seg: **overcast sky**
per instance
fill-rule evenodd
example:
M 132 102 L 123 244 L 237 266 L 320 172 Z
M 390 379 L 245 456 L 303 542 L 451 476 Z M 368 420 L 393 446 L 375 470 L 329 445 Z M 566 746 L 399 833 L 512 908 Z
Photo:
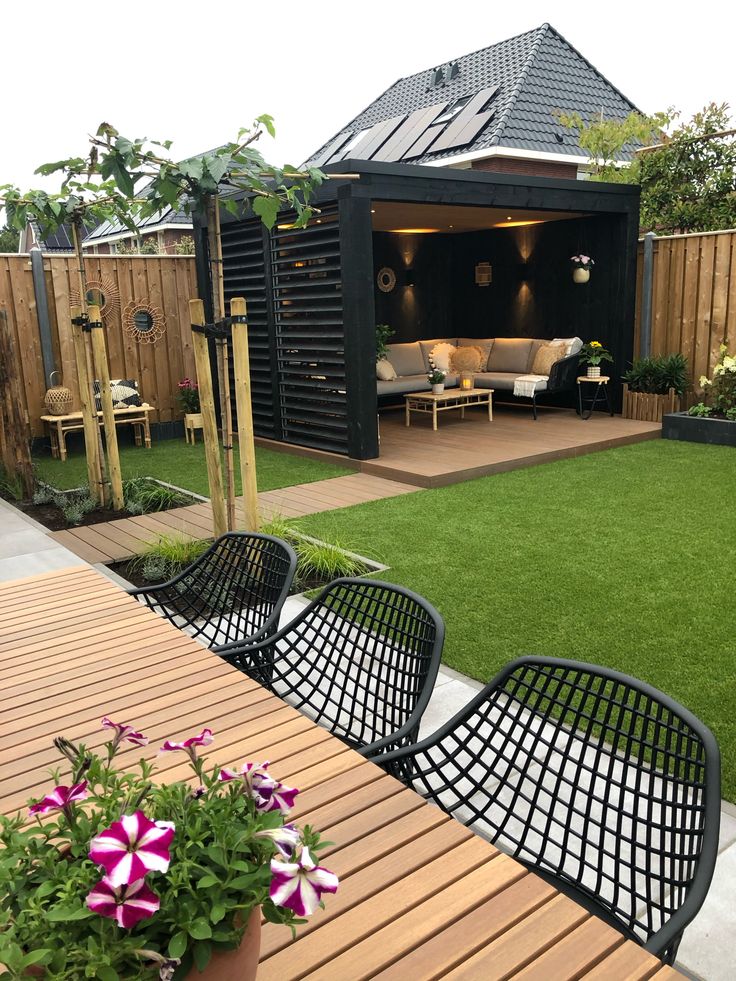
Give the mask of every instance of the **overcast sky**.
M 2 6 L 3 86 L 0 147 L 0 183 L 13 183 L 25 188 L 42 184 L 32 173 L 39 163 L 87 152 L 86 135 L 105 119 L 127 135 L 174 140 L 173 152 L 180 158 L 235 138 L 238 128 L 265 111 L 276 118 L 277 140 L 263 139 L 259 148 L 270 162 L 298 164 L 397 79 L 549 22 L 642 110 L 652 112 L 674 104 L 688 116 L 709 101 L 736 103 L 733 43 L 736 20 L 733 3 L 702 0 L 696 5 L 661 4 L 620 0 L 616 3 L 566 2 L 483 3 L 466 0 L 357 0 L 263 3 L 195 3 L 190 0 L 128 0 L 124 3 L 40 0 Z

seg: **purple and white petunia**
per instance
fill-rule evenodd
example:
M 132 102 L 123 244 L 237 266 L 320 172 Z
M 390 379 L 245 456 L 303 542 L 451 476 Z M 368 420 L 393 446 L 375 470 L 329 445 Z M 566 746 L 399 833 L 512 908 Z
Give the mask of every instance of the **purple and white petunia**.
M 297 846 L 301 840 L 301 834 L 298 828 L 293 824 L 288 824 L 279 828 L 262 830 L 255 833 L 254 838 L 271 839 L 279 852 L 286 860 L 291 859 Z
M 244 763 L 239 771 L 228 768 L 221 769 L 219 775 L 220 781 L 229 781 L 237 779 L 242 779 L 245 785 L 246 792 L 254 799 L 257 809 L 264 813 L 278 810 L 285 815 L 293 808 L 296 795 L 300 791 L 288 787 L 276 780 L 267 773 L 269 762 L 262 763 Z
M 161 746 L 161 752 L 178 751 L 180 750 L 186 752 L 195 763 L 197 759 L 197 748 L 210 745 L 214 740 L 212 730 L 208 728 L 204 728 L 199 735 L 191 737 L 182 742 L 178 742 L 168 739 Z
M 136 882 L 152 871 L 166 872 L 170 863 L 169 847 L 174 836 L 174 825 L 170 822 L 152 822 L 139 810 L 131 815 L 125 815 L 92 840 L 89 853 L 90 858 L 105 869 L 107 882 L 114 888 Z
M 159 898 L 146 884 L 142 878 L 125 885 L 113 886 L 108 877 L 104 877 L 91 891 L 86 898 L 86 905 L 93 911 L 102 916 L 115 919 L 121 928 L 130 929 L 143 919 L 150 918 L 160 907 Z
M 338 886 L 338 878 L 334 873 L 315 865 L 307 847 L 303 847 L 297 862 L 286 863 L 275 859 L 271 861 L 272 878 L 269 893 L 271 899 L 275 905 L 290 909 L 298 916 L 307 916 L 312 914 L 320 903 L 322 893 L 336 893 Z
M 116 723 L 107 717 L 105 717 L 100 721 L 103 728 L 113 729 L 115 732 L 113 739 L 113 751 L 117 748 L 122 741 L 127 741 L 137 746 L 142 747 L 146 746 L 149 742 L 148 738 L 141 733 L 135 730 L 134 726 L 124 723 Z
M 56 810 L 62 810 L 68 814 L 73 803 L 83 800 L 88 796 L 87 787 L 87 781 L 83 781 L 70 787 L 58 786 L 41 800 L 29 807 L 29 815 L 44 814 Z

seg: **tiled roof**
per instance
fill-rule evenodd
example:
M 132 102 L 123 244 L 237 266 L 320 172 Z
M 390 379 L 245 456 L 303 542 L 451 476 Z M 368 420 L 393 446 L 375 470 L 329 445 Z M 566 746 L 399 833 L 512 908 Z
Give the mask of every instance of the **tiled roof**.
M 637 108 L 549 24 L 397 81 L 308 159 L 322 165 L 345 156 L 362 157 L 363 153 L 352 150 L 346 154 L 345 145 L 356 134 L 386 120 L 394 120 L 387 132 L 377 133 L 378 146 L 367 145 L 365 158 L 381 159 L 381 148 L 401 124 L 401 117 L 445 102 L 450 106 L 458 100 L 486 90 L 489 98 L 473 111 L 487 110 L 492 113 L 479 128 L 471 125 L 465 142 L 433 150 L 434 139 L 420 155 L 387 158 L 420 164 L 499 146 L 572 155 L 582 154 L 574 134 L 560 125 L 553 114 L 555 110 L 576 111 L 588 119 L 603 112 L 604 118 L 623 118 Z M 447 127 L 437 126 L 438 133 Z
M 163 224 L 181 224 L 191 227 L 193 219 L 182 211 L 176 211 L 172 208 L 168 208 L 163 211 L 150 216 L 138 223 L 138 227 L 142 233 L 154 231 L 159 226 Z M 106 221 L 97 226 L 84 240 L 85 245 L 93 243 L 108 236 L 122 234 L 130 231 L 119 221 Z

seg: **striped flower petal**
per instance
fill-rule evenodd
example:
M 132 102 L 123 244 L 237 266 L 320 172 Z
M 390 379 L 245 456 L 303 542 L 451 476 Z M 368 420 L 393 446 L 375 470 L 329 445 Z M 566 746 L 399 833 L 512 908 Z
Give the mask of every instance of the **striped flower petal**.
M 204 728 L 199 735 L 191 737 L 183 742 L 177 742 L 167 739 L 161 747 L 161 751 L 173 751 L 182 750 L 188 752 L 197 747 L 210 745 L 214 740 L 212 730 L 208 728 Z
M 338 878 L 326 869 L 316 866 L 311 857 L 308 848 L 304 847 L 297 862 L 286 863 L 275 859 L 271 861 L 272 878 L 269 891 L 270 898 L 275 905 L 290 909 L 299 917 L 313 914 L 320 902 L 322 893 L 336 893 L 338 886 Z
M 254 795 L 257 809 L 264 813 L 279 811 L 286 816 L 294 806 L 296 796 L 300 790 L 288 787 L 277 781 L 260 781 L 257 786 L 254 780 Z
M 91 859 L 105 869 L 107 880 L 112 887 L 117 887 L 135 882 L 151 871 L 167 872 L 170 861 L 169 847 L 174 836 L 174 825 L 170 822 L 152 822 L 139 810 L 132 815 L 125 815 L 92 840 L 89 855 Z
M 259 838 L 272 840 L 276 848 L 285 859 L 291 859 L 295 850 L 301 839 L 301 834 L 298 828 L 293 824 L 287 824 L 279 828 L 262 830 L 255 833 L 254 837 Z
M 127 741 L 137 746 L 142 747 L 147 745 L 149 741 L 147 737 L 135 730 L 134 726 L 124 723 L 116 723 L 107 717 L 104 717 L 101 721 L 102 728 L 109 728 L 115 731 L 113 742 L 116 749 L 121 741 Z
M 115 887 L 106 876 L 93 888 L 86 898 L 86 905 L 93 911 L 102 916 L 115 919 L 121 928 L 130 929 L 143 919 L 150 918 L 160 907 L 159 899 L 142 878 L 129 884 Z
M 58 786 L 41 800 L 29 807 L 29 814 L 33 815 L 47 813 L 54 810 L 67 810 L 71 804 L 84 799 L 88 796 L 87 787 L 87 781 L 83 781 L 69 788 L 65 786 Z

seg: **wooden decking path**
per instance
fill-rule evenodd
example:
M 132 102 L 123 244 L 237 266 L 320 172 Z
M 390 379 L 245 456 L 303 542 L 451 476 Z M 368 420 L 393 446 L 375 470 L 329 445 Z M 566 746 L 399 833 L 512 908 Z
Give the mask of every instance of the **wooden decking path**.
M 125 560 L 138 553 L 160 534 L 176 534 L 197 539 L 213 537 L 212 511 L 208 502 L 195 505 L 51 533 L 50 537 L 87 562 L 107 564 Z M 418 487 L 361 473 L 352 474 L 266 492 L 259 494 L 260 513 L 265 521 L 277 515 L 291 518 L 418 491 Z M 241 498 L 236 501 L 236 521 L 239 527 L 244 527 Z
M 94 569 L 77 567 L 0 586 L 0 813 L 12 814 L 54 787 L 48 769 L 63 763 L 51 740 L 62 734 L 99 752 L 108 736 L 99 724 L 102 716 L 135 724 L 150 740 L 147 746 L 121 755 L 121 765 L 134 766 L 141 756 L 153 765 L 155 781 L 193 778 L 184 753 L 158 753 L 163 739 L 187 737 L 209 725 L 216 740 L 206 753 L 206 768 L 270 759 L 273 775 L 301 791 L 290 819 L 316 827 L 330 843 L 319 859 L 341 879 L 338 891 L 292 936 L 286 927 L 268 923 L 263 926 L 258 981 L 336 980 L 376 978 L 422 981 L 437 979 L 523 978 L 529 981 L 572 981 L 579 978 L 683 981 L 682 976 L 468 829 L 408 789 L 326 731 L 130 597 Z M 68 782 L 68 770 L 62 766 L 62 782 Z

